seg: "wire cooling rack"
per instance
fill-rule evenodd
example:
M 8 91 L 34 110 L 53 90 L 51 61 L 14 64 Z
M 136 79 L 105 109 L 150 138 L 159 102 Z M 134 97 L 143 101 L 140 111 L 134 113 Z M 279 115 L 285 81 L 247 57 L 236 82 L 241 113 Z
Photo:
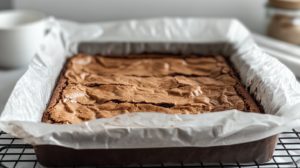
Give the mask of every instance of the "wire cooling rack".
M 231 164 L 220 163 L 214 164 L 204 164 L 202 163 L 190 165 L 179 164 L 171 165 L 163 164 L 150 166 L 144 165 L 134 166 L 137 167 L 178 167 L 201 168 L 263 168 L 296 168 L 300 167 L 300 132 L 295 129 L 291 131 L 282 133 L 279 137 L 279 141 L 275 150 L 273 158 L 267 163 L 260 165 L 254 162 L 246 164 L 237 163 Z M 24 143 L 23 140 L 18 139 L 7 134 L 3 132 L 0 132 L 0 168 L 43 168 L 43 166 L 38 163 L 32 146 Z M 95 166 L 93 168 L 97 168 L 100 166 Z

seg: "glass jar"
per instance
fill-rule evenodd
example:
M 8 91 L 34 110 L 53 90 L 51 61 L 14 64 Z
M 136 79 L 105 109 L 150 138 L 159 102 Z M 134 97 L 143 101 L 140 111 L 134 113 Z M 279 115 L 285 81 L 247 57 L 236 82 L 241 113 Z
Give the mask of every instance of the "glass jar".
M 284 41 L 288 42 L 293 44 L 300 45 L 300 0 L 269 0 L 269 2 L 266 6 L 267 15 L 266 34 L 271 37 Z

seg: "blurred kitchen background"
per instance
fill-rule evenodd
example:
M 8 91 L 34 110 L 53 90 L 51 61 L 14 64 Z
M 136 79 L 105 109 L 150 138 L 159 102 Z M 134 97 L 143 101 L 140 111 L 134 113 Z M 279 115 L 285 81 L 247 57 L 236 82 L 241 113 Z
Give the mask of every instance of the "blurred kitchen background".
M 124 1 L 120 0 L 42 0 L 0 0 L 0 9 L 8 8 L 23 9 L 29 9 L 39 11 L 63 19 L 67 19 L 82 22 L 109 21 L 113 20 L 136 19 L 165 16 L 198 17 L 233 17 L 238 19 L 244 23 L 251 31 L 262 34 L 264 31 L 265 5 L 268 0 L 190 0 L 150 0 L 146 1 L 134 0 L 128 0 Z

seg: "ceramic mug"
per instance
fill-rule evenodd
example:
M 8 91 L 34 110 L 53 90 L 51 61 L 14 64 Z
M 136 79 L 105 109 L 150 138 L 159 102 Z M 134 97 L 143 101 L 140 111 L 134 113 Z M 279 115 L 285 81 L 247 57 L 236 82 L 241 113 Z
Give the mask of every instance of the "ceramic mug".
M 33 11 L 21 10 L 7 10 L 3 11 L 0 11 L 0 68 L 13 68 L 21 66 L 29 63 L 33 57 L 38 48 L 38 47 L 42 40 L 45 33 L 46 20 L 46 16 L 45 14 Z

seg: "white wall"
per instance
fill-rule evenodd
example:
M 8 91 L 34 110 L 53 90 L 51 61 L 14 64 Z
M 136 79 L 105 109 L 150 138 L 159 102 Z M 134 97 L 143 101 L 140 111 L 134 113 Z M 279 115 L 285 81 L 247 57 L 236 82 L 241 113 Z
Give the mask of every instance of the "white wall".
M 263 33 L 264 9 L 265 0 L 14 0 L 14 7 L 16 8 L 31 9 L 41 11 L 60 18 L 75 20 L 81 22 L 90 22 L 101 21 L 145 18 L 149 17 L 170 16 L 180 16 L 185 17 L 189 16 L 206 17 L 233 17 L 239 19 L 254 32 Z

